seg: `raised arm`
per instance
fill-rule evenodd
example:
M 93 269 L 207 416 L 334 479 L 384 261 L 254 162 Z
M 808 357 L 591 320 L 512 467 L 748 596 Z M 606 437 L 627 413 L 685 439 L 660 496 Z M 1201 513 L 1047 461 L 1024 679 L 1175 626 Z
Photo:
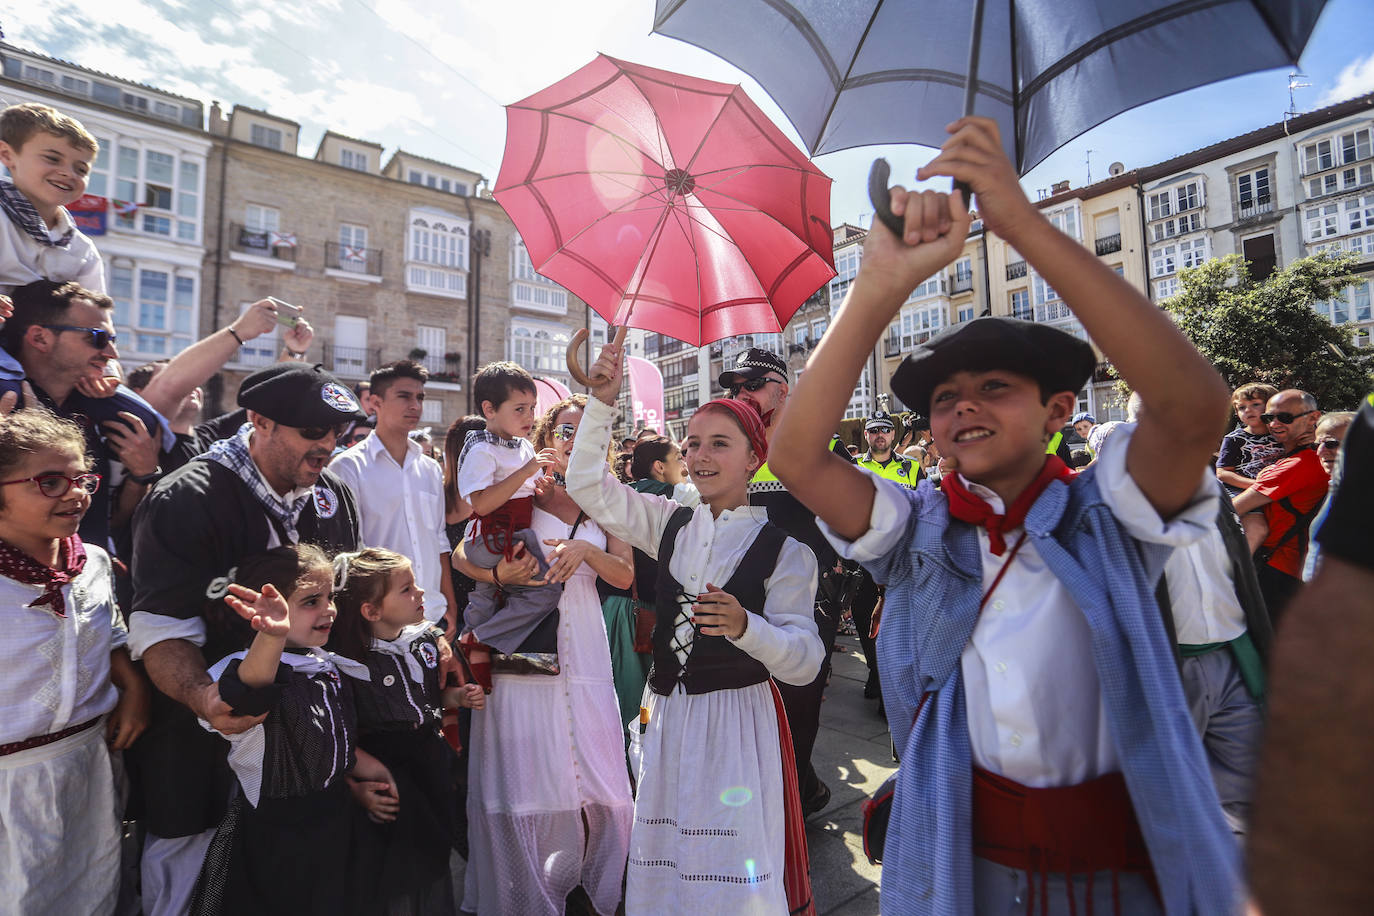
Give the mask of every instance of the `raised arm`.
M 277 308 L 270 300 L 264 299 L 255 303 L 228 326 L 212 333 L 184 350 L 170 361 L 165 368 L 152 379 L 142 393 L 143 397 L 164 416 L 174 416 L 184 397 L 211 377 L 233 358 L 243 343 L 271 332 L 277 323 Z M 299 326 L 288 333 L 286 355 L 292 352 L 304 354 L 314 333 L 303 321 L 304 328 Z
M 1221 376 L 1176 327 L 1169 317 L 1085 247 L 1053 227 L 1026 198 L 1015 171 L 1004 152 L 995 121 L 969 117 L 949 125 L 951 136 L 938 156 L 917 173 L 920 180 L 946 175 L 971 185 L 987 228 L 1015 248 L 1048 284 L 1060 293 L 1088 334 L 1146 404 L 1127 457 L 1127 469 L 1160 516 L 1169 518 L 1188 504 L 1199 487 L 1199 470 L 1207 466 L 1229 416 L 1230 392 Z
M 828 333 L 823 336 L 795 387 L 770 445 L 769 466 L 786 488 L 840 536 L 853 541 L 868 530 L 875 493 L 873 481 L 855 466 L 830 450 L 831 433 L 837 428 L 863 368 L 876 344 L 912 290 L 953 260 L 961 252 L 971 219 L 961 201 L 931 192 L 909 192 L 894 187 L 891 198 L 892 212 L 905 217 L 907 244 L 903 244 L 876 220 L 866 240 L 860 269 Z

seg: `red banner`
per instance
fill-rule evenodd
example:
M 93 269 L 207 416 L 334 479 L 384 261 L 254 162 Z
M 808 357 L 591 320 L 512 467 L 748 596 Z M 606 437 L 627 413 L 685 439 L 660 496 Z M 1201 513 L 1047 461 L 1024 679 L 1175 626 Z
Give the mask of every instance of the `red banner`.
M 627 360 L 629 368 L 630 389 L 635 423 L 642 428 L 663 432 L 664 410 L 664 385 L 661 373 L 655 364 L 643 358 L 628 356 Z
M 66 207 L 78 229 L 88 236 L 105 235 L 107 227 L 108 200 L 103 197 L 86 194 Z

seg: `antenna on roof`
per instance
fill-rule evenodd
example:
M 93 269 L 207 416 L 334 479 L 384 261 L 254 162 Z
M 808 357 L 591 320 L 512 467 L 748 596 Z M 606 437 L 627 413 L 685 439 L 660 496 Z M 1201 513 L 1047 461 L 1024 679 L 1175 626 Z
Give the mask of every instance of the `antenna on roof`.
M 1295 99 L 1295 90 L 1308 88 L 1312 87 L 1306 76 L 1301 71 L 1291 71 L 1288 76 L 1288 89 L 1290 97 L 1290 105 L 1285 115 L 1285 120 L 1296 117 L 1299 113 Z
M 1087 176 L 1086 185 L 1092 185 L 1091 160 L 1091 156 L 1094 150 L 1088 148 L 1085 152 L 1085 163 L 1087 170 Z

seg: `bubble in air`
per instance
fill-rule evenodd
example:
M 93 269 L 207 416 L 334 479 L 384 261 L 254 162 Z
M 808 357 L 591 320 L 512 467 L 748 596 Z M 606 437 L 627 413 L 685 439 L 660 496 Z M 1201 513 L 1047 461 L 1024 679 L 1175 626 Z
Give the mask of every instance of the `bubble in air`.
M 739 786 L 728 788 L 721 794 L 720 799 L 723 804 L 732 807 L 740 807 L 748 803 L 752 800 L 752 791 L 746 787 Z

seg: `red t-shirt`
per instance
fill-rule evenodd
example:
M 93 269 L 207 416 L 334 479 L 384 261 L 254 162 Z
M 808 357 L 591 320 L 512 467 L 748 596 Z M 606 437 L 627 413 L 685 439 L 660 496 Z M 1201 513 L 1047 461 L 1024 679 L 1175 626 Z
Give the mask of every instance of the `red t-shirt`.
M 1329 478 L 1314 449 L 1309 447 L 1283 458 L 1261 470 L 1251 488 L 1275 501 L 1262 507 L 1270 529 L 1263 546 L 1272 547 L 1295 525 L 1297 518 L 1278 503 L 1285 496 L 1299 513 L 1307 513 L 1325 498 L 1329 484 Z M 1307 535 L 1299 533 L 1272 554 L 1268 565 L 1295 578 L 1300 577 L 1303 556 L 1307 546 Z

